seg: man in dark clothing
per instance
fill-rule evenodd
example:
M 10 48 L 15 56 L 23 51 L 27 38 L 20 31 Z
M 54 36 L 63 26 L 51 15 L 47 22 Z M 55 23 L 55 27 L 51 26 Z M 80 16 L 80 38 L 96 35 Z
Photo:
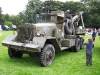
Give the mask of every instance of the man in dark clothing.
M 92 37 L 94 43 L 95 41 L 96 33 L 94 28 L 93 30 Z
M 84 45 L 86 45 L 86 66 L 90 65 L 91 67 L 92 65 L 92 49 L 94 45 L 93 40 L 92 39 L 88 39 L 88 42 L 85 42 L 86 40 L 84 42 Z

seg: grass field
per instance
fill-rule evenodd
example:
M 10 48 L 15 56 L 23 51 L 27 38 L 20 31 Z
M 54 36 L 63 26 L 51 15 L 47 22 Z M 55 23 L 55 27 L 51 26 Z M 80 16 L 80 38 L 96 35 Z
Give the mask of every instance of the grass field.
M 7 47 L 2 46 L 1 41 L 2 43 L 2 39 L 3 41 L 7 35 L 12 34 L 14 33 L 11 31 L 3 31 L 3 34 L 1 38 L 0 36 L 0 75 L 100 75 L 100 41 L 98 36 L 96 37 L 95 46 L 93 50 L 93 65 L 92 67 L 88 66 L 85 65 L 86 60 L 86 56 L 85 47 L 83 48 L 85 49 L 83 49 L 78 52 L 71 52 L 67 50 L 66 51 L 62 51 L 56 52 L 56 55 L 54 61 L 51 66 L 46 67 L 42 67 L 40 66 L 38 57 L 30 57 L 29 55 L 25 54 L 24 54 L 22 58 L 18 59 L 13 59 L 9 58 L 8 53 Z M 84 36 L 84 38 L 90 37 L 92 36 Z

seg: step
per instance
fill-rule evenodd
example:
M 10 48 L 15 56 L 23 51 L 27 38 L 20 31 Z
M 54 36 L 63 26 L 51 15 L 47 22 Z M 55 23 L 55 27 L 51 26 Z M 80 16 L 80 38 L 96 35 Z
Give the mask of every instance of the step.
M 64 50 L 70 48 L 68 47 L 61 47 L 61 50 Z
M 75 35 L 64 35 L 65 37 L 65 39 L 75 39 Z
M 64 39 L 61 44 L 63 47 L 70 47 L 75 45 L 75 39 Z

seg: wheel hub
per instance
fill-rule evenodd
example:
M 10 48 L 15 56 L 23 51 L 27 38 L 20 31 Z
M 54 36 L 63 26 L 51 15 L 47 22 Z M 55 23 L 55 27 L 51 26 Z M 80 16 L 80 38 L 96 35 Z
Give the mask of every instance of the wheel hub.
M 51 57 L 53 56 L 51 50 L 48 50 L 46 53 L 46 60 L 48 61 L 53 58 Z

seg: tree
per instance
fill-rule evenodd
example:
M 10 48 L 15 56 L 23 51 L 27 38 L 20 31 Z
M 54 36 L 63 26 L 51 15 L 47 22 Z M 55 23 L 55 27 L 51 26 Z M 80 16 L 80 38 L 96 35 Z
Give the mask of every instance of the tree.
M 13 23 L 12 25 L 12 22 L 8 21 L 6 21 L 5 20 L 4 25 L 9 25 L 7 26 L 12 27 Z
M 75 2 L 71 2 L 73 1 L 69 2 L 65 2 L 63 8 L 64 11 L 69 10 L 72 12 L 70 13 L 76 13 L 82 11 L 86 10 L 85 9 L 85 5 L 83 3 Z
M 4 24 L 4 21 L 2 17 L 2 8 L 0 6 L 0 24 Z
M 41 10 L 39 8 L 41 5 L 41 1 L 39 0 L 29 0 L 29 1 L 26 7 L 25 14 L 27 22 L 32 23 L 36 21 L 35 18 L 36 13 L 39 13 Z
M 80 2 L 85 2 L 83 3 L 90 2 L 100 1 L 100 0 L 80 0 Z
M 41 7 L 41 11 L 44 12 L 49 12 L 58 10 L 62 10 L 61 7 L 63 4 L 63 2 L 56 1 L 50 0 L 51 1 L 46 1 L 42 3 Z
M 79 11 L 84 11 L 83 18 L 84 18 L 84 22 L 86 27 L 92 27 L 90 26 L 94 27 L 96 26 L 97 27 L 95 28 L 100 27 L 99 24 L 99 14 L 100 6 L 99 8 L 100 3 L 95 0 L 96 1 L 88 0 L 86 2 L 86 3 L 78 2 L 74 2 L 70 1 L 70 2 L 65 1 L 67 2 L 62 2 L 53 0 L 49 0 L 44 2 L 42 2 L 39 0 L 38 1 L 34 0 L 30 0 L 27 5 L 26 8 L 26 10 L 24 12 L 20 13 L 20 17 L 27 22 L 31 23 L 35 22 L 35 17 L 36 13 L 47 12 L 48 13 L 52 11 L 60 10 L 65 11 L 69 9 L 71 12 L 72 13 L 81 12 Z M 96 25 L 94 26 L 94 22 Z
M 3 14 L 2 16 L 4 21 L 10 21 L 10 18 L 9 14 Z
M 27 22 L 25 14 L 25 11 L 21 11 L 23 12 L 19 12 L 19 15 L 22 20 L 22 24 Z
M 15 15 L 17 16 L 13 15 L 10 17 L 12 24 L 17 25 L 19 25 L 23 23 L 23 21 L 20 17 L 19 15 Z
M 99 14 L 100 10 L 100 6 L 99 8 L 100 4 L 100 2 L 95 1 L 93 2 L 88 2 L 89 9 L 87 10 L 90 10 L 85 13 L 85 18 L 84 16 L 85 20 L 84 18 L 85 22 L 85 26 L 87 27 L 100 28 L 100 12 Z

